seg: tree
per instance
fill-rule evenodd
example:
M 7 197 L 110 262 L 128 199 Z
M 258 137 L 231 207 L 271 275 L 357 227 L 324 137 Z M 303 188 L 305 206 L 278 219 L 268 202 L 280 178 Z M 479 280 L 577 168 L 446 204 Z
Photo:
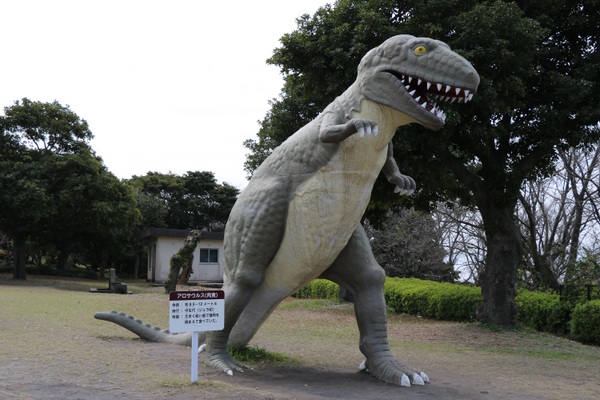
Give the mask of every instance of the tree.
M 99 170 L 95 176 L 91 176 L 90 182 L 86 186 L 85 192 L 88 199 L 88 210 L 81 213 L 80 224 L 73 229 L 79 236 L 78 240 L 82 247 L 83 260 L 89 264 L 92 270 L 99 270 L 99 277 L 103 278 L 109 260 L 115 260 L 125 255 L 132 256 L 137 240 L 135 228 L 141 217 L 140 211 L 137 207 L 132 188 L 117 178 L 103 167 Z
M 62 106 L 58 102 L 48 103 L 34 102 L 24 98 L 21 102 L 16 101 L 14 105 L 4 109 L 5 115 L 0 118 L 1 145 L 0 174 L 0 228 L 10 235 L 14 244 L 14 269 L 13 278 L 18 279 L 26 279 L 25 261 L 26 247 L 26 240 L 40 228 L 51 206 L 50 189 L 43 178 L 45 157 L 51 157 L 55 155 L 67 155 L 90 151 L 87 142 L 92 136 L 86 121 L 81 119 L 67 107 Z
M 598 48 L 599 3 L 563 0 L 542 4 L 538 2 L 489 0 L 353 1 L 340 0 L 332 7 L 322 7 L 313 17 L 303 16 L 298 21 L 298 30 L 281 38 L 282 45 L 268 62 L 280 66 L 286 80 L 280 101 L 273 102 L 273 107 L 261 126 L 258 142 L 246 142 L 253 154 L 245 165 L 250 171 L 261 156 L 269 153 L 266 148 L 293 133 L 297 127 L 288 121 L 307 121 L 337 94 L 341 93 L 352 81 L 359 57 L 393 33 L 406 33 L 443 40 L 473 63 L 481 78 L 480 88 L 472 102 L 457 109 L 454 105 L 445 106 L 448 117 L 445 128 L 434 134 L 416 126 L 401 130 L 395 139 L 394 153 L 402 171 L 418 179 L 422 188 L 413 200 L 417 206 L 433 208 L 435 201 L 448 200 L 476 206 L 483 220 L 487 250 L 484 268 L 479 277 L 484 301 L 477 314 L 482 322 L 508 326 L 515 325 L 517 312 L 514 300 L 517 269 L 521 260 L 521 240 L 514 215 L 522 183 L 551 173 L 558 151 L 598 140 L 600 113 L 598 106 L 600 67 Z M 381 204 L 386 198 L 376 188 L 373 198 Z M 296 110 L 301 111 L 296 118 L 277 115 Z
M 552 288 L 558 290 L 560 283 L 574 283 L 573 277 L 581 275 L 577 269 L 581 266 L 589 264 L 581 263 L 580 259 L 591 259 L 597 250 L 590 246 L 595 246 L 599 233 L 594 212 L 598 206 L 597 189 L 594 184 L 600 178 L 600 147 L 596 145 L 588 149 L 570 149 L 566 151 L 559 151 L 560 158 L 556 174 L 552 177 L 534 182 L 529 182 L 524 186 L 517 211 L 526 252 L 524 280 L 532 288 Z
M 13 238 L 15 251 L 15 279 L 26 279 L 25 260 L 26 241 L 30 239 L 41 247 L 57 249 L 59 255 L 58 264 L 59 269 L 65 270 L 70 253 L 76 248 L 82 263 L 88 262 L 102 273 L 108 256 L 120 252 L 132 233 L 132 229 L 139 216 L 131 190 L 109 172 L 87 143 L 92 136 L 85 121 L 81 119 L 68 108 L 57 103 L 40 103 L 24 99 L 5 109 L 5 116 L 0 119 L 2 130 L 2 158 L 0 162 L 0 227 Z
M 192 271 L 193 255 L 198 243 L 201 239 L 201 232 L 197 230 L 192 230 L 185 240 L 183 247 L 178 250 L 170 259 L 170 268 L 168 277 L 164 284 L 165 293 L 169 293 L 176 290 L 177 284 L 187 284 Z
M 446 258 L 448 264 L 453 265 L 462 280 L 477 283 L 479 278 L 479 273 L 483 268 L 485 257 L 486 249 L 483 225 L 478 211 L 465 206 L 454 204 L 447 204 L 441 203 L 431 213 L 432 217 L 436 224 L 436 229 L 440 235 L 442 245 L 447 253 Z
M 158 226 L 154 223 L 172 228 L 222 231 L 239 192 L 236 188 L 226 183 L 218 184 L 212 172 L 193 172 L 189 171 L 181 177 L 171 173 L 165 174 L 154 172 L 149 172 L 144 176 L 134 176 L 128 181 L 137 191 L 136 197 L 144 198 L 147 205 L 152 205 L 152 209 L 160 209 L 165 214 L 164 221 L 153 220 L 151 226 Z M 150 222 L 150 218 L 147 214 L 144 218 Z M 151 197 L 156 200 L 150 202 Z
M 401 208 L 396 211 L 388 211 L 386 221 L 379 230 L 366 223 L 365 229 L 371 240 L 371 246 L 375 257 L 390 277 L 411 277 L 439 281 L 453 282 L 456 278 L 454 269 L 452 265 L 444 261 L 446 253 L 442 244 L 442 236 L 430 214 L 420 213 L 411 209 Z

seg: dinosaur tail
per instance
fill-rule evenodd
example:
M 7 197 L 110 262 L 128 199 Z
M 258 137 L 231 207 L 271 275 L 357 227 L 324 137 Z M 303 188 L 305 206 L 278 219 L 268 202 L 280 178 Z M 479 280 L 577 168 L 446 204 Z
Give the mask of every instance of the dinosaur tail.
M 191 346 L 192 337 L 191 333 L 172 333 L 168 330 L 161 330 L 160 328 L 145 324 L 140 320 L 121 312 L 113 311 L 109 312 L 98 312 L 94 314 L 94 318 L 115 323 L 125 328 L 134 333 L 144 340 L 155 342 L 160 342 L 171 343 L 180 345 Z

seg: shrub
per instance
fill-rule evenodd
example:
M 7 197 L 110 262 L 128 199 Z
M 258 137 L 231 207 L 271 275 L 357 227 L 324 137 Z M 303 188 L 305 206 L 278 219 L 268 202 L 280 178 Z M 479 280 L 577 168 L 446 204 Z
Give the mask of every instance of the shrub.
M 388 278 L 385 287 L 385 296 L 389 308 L 394 310 L 398 313 L 417 315 L 427 318 L 452 321 L 474 321 L 477 308 L 481 302 L 481 290 L 477 287 L 412 279 Z
M 476 319 L 476 311 L 482 300 L 481 289 L 477 287 L 452 284 L 448 283 L 441 283 L 432 294 L 430 298 L 430 313 L 431 317 L 441 320 L 468 321 L 472 321 Z
M 422 316 L 428 318 L 443 320 L 466 321 L 471 321 L 475 319 L 476 309 L 481 302 L 481 290 L 477 287 L 407 278 L 388 278 L 385 285 L 384 291 L 388 308 L 397 313 L 403 313 Z
M 307 285 L 302 288 L 295 293 L 293 297 L 302 298 L 316 298 L 336 300 L 340 300 L 339 293 L 339 286 L 333 282 L 323 279 L 315 279 Z
M 392 311 L 399 314 L 403 313 L 410 314 L 415 308 L 417 294 L 413 291 L 417 287 L 425 287 L 427 281 L 424 281 L 413 278 L 387 278 L 384 288 L 384 293 L 388 310 Z M 411 292 L 412 296 L 407 296 L 407 292 Z
M 562 335 L 569 331 L 569 322 L 572 306 L 567 302 L 561 302 L 559 294 L 539 292 L 533 292 L 522 290 L 518 294 L 515 300 L 518 307 L 518 321 L 523 324 L 536 330 Z
M 476 319 L 476 310 L 482 300 L 481 288 L 471 286 L 422 280 L 414 278 L 387 278 L 384 288 L 384 292 L 388 311 L 392 313 L 415 315 L 432 319 L 458 321 L 472 321 Z M 515 300 L 519 309 L 518 319 L 520 323 L 537 330 L 554 333 L 560 335 L 571 332 L 576 339 L 587 343 L 600 344 L 600 300 L 591 301 L 579 305 L 573 310 L 571 303 L 561 300 L 558 294 L 535 292 L 521 290 Z M 339 286 L 327 280 L 317 278 L 294 295 L 299 298 L 318 298 L 339 300 Z
M 573 310 L 571 324 L 571 333 L 576 339 L 584 343 L 600 345 L 600 299 L 578 304 Z
M 384 292 L 388 311 L 395 313 L 402 313 L 440 320 L 471 321 L 475 319 L 476 308 L 481 302 L 481 290 L 476 287 L 430 281 L 413 278 L 387 278 L 384 288 Z M 339 300 L 339 285 L 326 280 L 316 279 L 301 289 L 294 296 L 298 298 L 319 298 Z

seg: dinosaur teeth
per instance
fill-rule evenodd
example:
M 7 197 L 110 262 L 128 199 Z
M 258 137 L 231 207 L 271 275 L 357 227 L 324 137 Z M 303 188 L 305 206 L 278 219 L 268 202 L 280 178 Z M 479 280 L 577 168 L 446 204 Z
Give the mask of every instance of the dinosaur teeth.
M 430 111 L 440 119 L 444 121 L 445 121 L 445 113 L 441 110 L 434 106 Z
M 426 80 L 408 75 L 395 74 L 396 78 L 399 78 L 407 92 L 412 98 L 416 102 L 424 109 L 430 112 L 444 122 L 446 118 L 446 114 L 438 108 L 435 102 L 443 101 L 453 103 L 457 101 L 460 103 L 465 103 L 471 100 L 473 96 L 471 90 L 453 86 L 448 84 L 440 83 L 433 83 Z

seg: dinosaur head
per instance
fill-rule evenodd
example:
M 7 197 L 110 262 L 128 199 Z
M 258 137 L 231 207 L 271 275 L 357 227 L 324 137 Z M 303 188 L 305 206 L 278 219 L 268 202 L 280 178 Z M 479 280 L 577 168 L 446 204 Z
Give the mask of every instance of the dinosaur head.
M 445 114 L 436 106 L 436 101 L 452 101 L 466 102 L 470 100 L 477 89 L 479 82 L 478 74 L 468 61 L 454 52 L 443 42 L 427 38 L 420 38 L 408 35 L 398 35 L 387 40 L 382 44 L 368 52 L 363 58 L 358 69 L 357 81 L 361 86 L 362 93 L 369 99 L 397 110 L 411 117 L 420 124 L 430 129 L 437 130 L 445 124 Z

